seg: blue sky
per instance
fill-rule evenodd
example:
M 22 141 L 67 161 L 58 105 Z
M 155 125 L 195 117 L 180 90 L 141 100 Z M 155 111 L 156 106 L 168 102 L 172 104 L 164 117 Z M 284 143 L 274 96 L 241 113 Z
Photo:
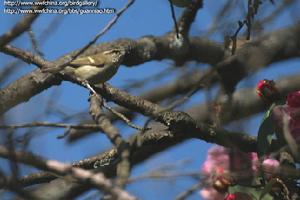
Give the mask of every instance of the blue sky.
M 161 36 L 173 28 L 173 23 L 171 19 L 169 5 L 166 0 L 159 0 L 153 1 L 139 0 L 128 10 L 123 14 L 119 20 L 104 36 L 99 39 L 98 43 L 110 41 L 120 38 L 128 38 L 135 39 L 147 35 Z M 71 51 L 82 47 L 96 35 L 114 15 L 67 15 L 60 18 L 59 27 L 55 29 L 47 40 L 41 42 L 41 49 L 46 59 L 53 60 Z M 7 113 L 9 123 L 22 123 L 34 121 L 41 121 L 58 122 L 59 118 L 55 115 L 45 118 L 40 117 L 44 111 L 49 97 L 54 95 L 56 103 L 68 114 L 87 111 L 88 107 L 88 91 L 65 81 L 62 85 L 54 87 L 32 98 L 29 102 L 18 105 Z M 46 129 L 38 128 L 36 132 L 36 137 L 30 142 L 30 149 L 46 158 L 69 162 L 93 155 L 110 147 L 108 140 L 101 134 L 94 135 L 77 144 L 67 145 L 65 141 L 56 139 L 56 136 L 63 133 L 63 129 L 52 129 L 48 132 L 43 131 Z M 177 163 L 178 170 L 185 171 L 195 171 L 199 170 L 210 145 L 202 141 L 192 140 L 183 143 L 147 160 L 133 169 L 132 176 L 137 176 L 158 168 L 164 165 Z M 128 190 L 142 199 L 172 199 L 187 188 L 196 182 L 189 178 L 182 178 L 175 181 L 143 181 L 129 185 Z M 108 82 L 121 89 L 130 80 L 142 79 L 157 73 L 173 65 L 169 59 L 160 62 L 152 61 L 139 66 L 129 68 L 122 66 L 115 77 Z M 275 79 L 299 71 L 299 59 L 274 65 L 271 69 L 262 70 L 258 74 L 244 80 L 239 84 L 237 88 L 252 87 L 262 78 L 271 78 Z M 205 1 L 204 9 L 200 10 L 195 23 L 192 28 L 191 34 L 200 36 L 209 27 L 216 12 L 223 4 L 218 1 Z M 19 20 L 21 16 L 3 14 L 3 4 L 0 3 L 0 34 L 4 33 Z M 40 32 L 46 29 L 55 16 L 47 14 L 40 16 L 32 27 L 38 38 Z M 276 22 L 267 26 L 267 30 L 271 30 L 291 24 L 290 15 L 291 9 L 281 15 Z M 248 133 L 255 134 L 262 115 L 255 115 L 243 129 Z M 17 79 L 35 68 L 33 65 L 23 64 L 19 72 L 8 78 L 7 83 Z M 128 1 L 122 0 L 115 1 L 107 0 L 101 0 L 101 7 L 110 7 L 119 9 Z M 27 34 L 22 35 L 12 43 L 24 49 L 30 49 L 30 42 Z M 122 123 L 117 124 L 123 135 L 127 136 L 136 131 L 127 127 Z M 149 84 L 147 88 L 156 85 L 162 85 L 175 78 L 176 73 L 162 80 Z M 191 105 L 204 101 L 204 94 L 200 93 L 192 98 L 187 105 Z M 11 61 L 11 57 L 0 54 L 0 69 L 7 63 Z M 227 18 L 235 23 L 243 12 L 242 8 L 239 12 L 233 13 Z M 216 34 L 211 38 L 218 41 L 222 40 L 220 35 Z M 143 124 L 143 117 L 133 121 L 137 124 Z M 190 199 L 201 199 L 196 192 Z M 5 168 L 5 162 L 0 160 L 0 169 Z M 181 14 L 182 9 L 176 8 L 177 17 Z M 190 162 L 182 164 L 181 160 L 189 160 Z M 273 10 L 276 6 L 270 5 L 265 1 Z M 24 172 L 31 171 L 26 167 Z M 268 15 L 267 11 L 260 15 Z M 73 125 L 78 121 L 72 121 Z M 21 129 L 20 134 L 25 132 Z

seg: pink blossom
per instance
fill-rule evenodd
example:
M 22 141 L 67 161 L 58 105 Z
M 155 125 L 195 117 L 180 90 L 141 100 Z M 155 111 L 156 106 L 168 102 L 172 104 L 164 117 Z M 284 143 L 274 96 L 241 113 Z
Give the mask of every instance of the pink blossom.
M 284 116 L 286 116 L 289 129 L 289 130 L 291 134 L 294 138 L 296 140 L 300 140 L 300 115 L 299 117 L 300 111 L 300 107 L 293 107 L 286 104 L 287 105 L 279 105 L 274 107 L 273 110 L 273 116 L 276 123 L 276 125 L 281 131 L 283 128 L 283 122 Z M 291 105 L 296 105 L 295 102 Z
M 228 170 L 229 168 L 229 158 L 228 151 L 226 148 L 219 146 L 214 146 L 216 147 L 212 147 L 208 152 L 207 158 L 203 165 L 202 170 L 203 173 L 209 174 L 213 173 L 217 175 L 221 175 L 224 174 L 225 170 Z
M 300 107 L 300 91 L 295 91 L 297 92 L 292 92 L 288 94 L 287 99 L 287 105 L 291 107 Z
M 221 193 L 214 189 L 215 188 L 209 187 L 207 188 L 205 188 L 200 191 L 200 195 L 201 195 L 203 199 L 208 200 L 223 200 L 225 196 L 225 193 Z
M 230 173 L 230 168 L 236 172 L 237 171 L 242 172 L 240 171 L 251 170 L 257 169 L 257 166 L 252 164 L 252 160 L 254 164 L 258 161 L 256 153 L 244 153 L 234 150 L 234 154 L 230 154 L 229 149 L 225 148 L 221 146 L 213 146 L 208 152 L 207 158 L 203 165 L 201 170 L 205 178 L 204 182 L 208 185 L 200 191 L 201 196 L 206 200 L 223 200 L 227 191 L 228 187 L 232 184 L 232 180 L 229 175 Z M 230 155 L 232 155 L 232 160 L 233 166 L 230 166 Z
M 220 192 L 216 190 L 213 186 L 220 176 L 222 176 L 226 173 L 228 172 L 229 166 L 229 158 L 228 151 L 226 148 L 219 146 L 215 146 L 208 150 L 207 158 L 205 162 L 204 162 L 201 170 L 205 178 L 204 182 L 205 182 L 207 186 L 203 188 L 200 192 L 200 195 L 206 200 L 223 200 L 225 196 L 225 193 Z
M 269 158 L 265 159 L 262 163 L 262 165 L 264 169 L 265 178 L 270 179 L 272 178 L 274 173 L 272 172 L 276 171 L 276 168 L 278 168 L 280 164 L 278 160 Z
M 279 167 L 280 164 L 279 161 L 274 159 L 268 158 L 269 159 L 265 159 L 262 164 L 264 167 L 275 168 Z
M 300 141 L 300 90 L 293 92 L 289 93 L 286 99 L 286 104 L 284 105 L 280 105 L 276 106 L 273 110 L 273 116 L 277 126 L 282 133 L 283 131 L 283 120 L 284 116 L 287 116 L 288 122 L 288 126 L 291 134 L 294 138 L 295 140 Z M 268 102 L 272 102 L 278 98 L 280 94 L 275 86 L 275 82 L 271 80 L 263 79 L 264 80 L 259 81 L 256 87 L 256 92 L 264 101 Z
M 246 176 L 253 176 L 258 174 L 259 166 L 259 162 L 257 154 L 253 152 L 251 153 L 245 153 L 235 150 L 231 152 L 228 149 L 221 146 L 215 146 L 208 150 L 207 157 L 202 167 L 201 171 L 204 177 L 204 182 L 206 185 L 200 192 L 201 196 L 206 200 L 223 200 L 227 191 L 228 187 L 232 185 L 233 180 L 230 176 L 230 170 L 232 172 L 245 173 Z M 279 166 L 279 161 L 269 158 L 262 163 L 265 168 L 272 169 Z M 236 180 L 236 184 L 239 184 L 239 180 Z M 270 176 L 270 174 L 266 174 L 266 177 Z M 247 200 L 250 198 L 241 198 Z M 232 163 L 232 166 L 229 164 Z
M 258 164 L 259 160 L 257 154 L 258 153 L 253 152 L 249 153 L 249 158 L 251 161 L 251 165 L 252 163 L 251 168 L 253 172 L 257 172 L 258 170 Z

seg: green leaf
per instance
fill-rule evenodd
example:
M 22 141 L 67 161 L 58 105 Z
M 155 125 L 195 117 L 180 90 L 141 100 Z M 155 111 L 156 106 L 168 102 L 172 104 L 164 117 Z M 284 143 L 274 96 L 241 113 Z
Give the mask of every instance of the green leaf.
M 232 187 L 229 187 L 229 193 L 235 193 L 239 192 L 241 193 L 245 193 L 252 197 L 252 199 L 257 200 L 273 200 L 273 197 L 268 193 L 263 194 L 264 190 L 260 189 L 252 188 L 254 187 L 248 187 L 237 185 L 236 185 Z
M 275 131 L 274 120 L 273 122 L 272 115 L 272 111 L 276 104 L 272 104 L 265 114 L 262 122 L 260 126 L 258 131 L 257 142 L 257 151 L 258 155 L 260 158 L 264 156 L 268 151 L 269 150 L 273 135 Z
M 191 0 L 171 0 L 174 5 L 178 7 L 186 7 L 193 1 Z
M 268 194 L 272 189 L 273 186 L 275 186 L 273 185 L 277 183 L 275 179 L 273 179 L 269 181 L 261 192 L 259 199 L 260 200 L 262 200 L 267 194 L 268 196 Z

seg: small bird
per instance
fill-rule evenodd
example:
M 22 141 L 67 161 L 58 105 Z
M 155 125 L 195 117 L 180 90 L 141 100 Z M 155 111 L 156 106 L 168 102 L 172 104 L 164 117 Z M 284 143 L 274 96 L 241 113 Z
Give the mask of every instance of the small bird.
M 125 53 L 125 49 L 114 49 L 83 57 L 77 58 L 71 62 L 69 65 L 62 69 L 56 68 L 48 68 L 43 70 L 43 72 L 58 73 L 60 70 L 62 74 L 67 74 L 72 75 L 79 79 L 79 80 L 84 81 L 90 84 L 104 83 L 112 78 L 117 72 L 120 65 L 123 60 Z

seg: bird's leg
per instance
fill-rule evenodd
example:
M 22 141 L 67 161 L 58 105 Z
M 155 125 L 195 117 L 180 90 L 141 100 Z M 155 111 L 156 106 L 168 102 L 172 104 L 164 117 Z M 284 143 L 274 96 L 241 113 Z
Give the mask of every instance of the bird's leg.
M 82 82 L 81 80 L 82 85 L 91 91 L 91 93 L 95 95 L 100 101 L 101 99 L 101 98 L 91 85 L 89 83 L 87 80 L 83 80 Z

